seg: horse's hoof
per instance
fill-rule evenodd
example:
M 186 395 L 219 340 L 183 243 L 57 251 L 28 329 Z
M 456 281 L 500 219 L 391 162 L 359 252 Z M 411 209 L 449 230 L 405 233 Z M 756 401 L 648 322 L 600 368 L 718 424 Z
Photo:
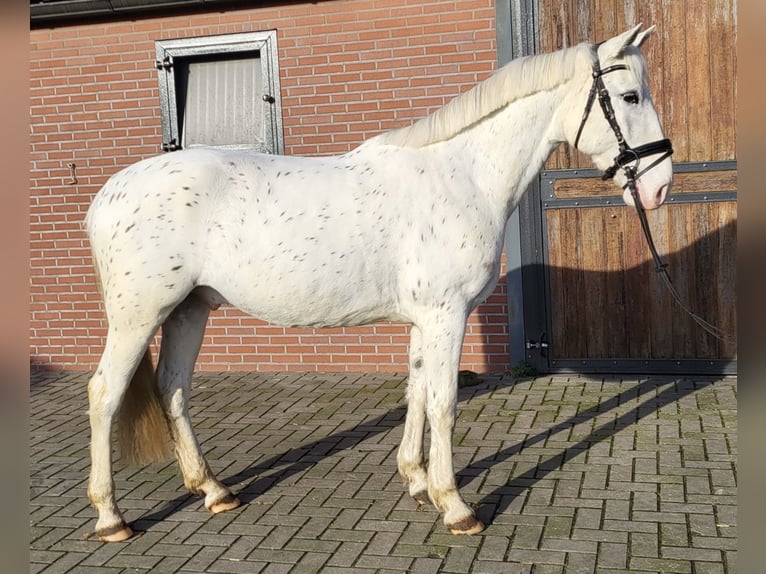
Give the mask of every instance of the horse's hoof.
M 474 516 L 472 515 L 461 520 L 456 523 L 447 525 L 447 527 L 453 535 L 472 535 L 477 534 L 483 531 L 485 527 L 483 523 Z
M 231 510 L 240 506 L 240 502 L 238 498 L 230 494 L 222 499 L 210 505 L 208 508 L 213 514 Z
M 132 528 L 123 523 L 110 528 L 98 530 L 96 534 L 100 542 L 122 542 L 132 537 L 133 533 Z
M 430 504 L 430 499 L 426 490 L 422 490 L 410 495 L 416 501 L 419 506 L 422 506 Z

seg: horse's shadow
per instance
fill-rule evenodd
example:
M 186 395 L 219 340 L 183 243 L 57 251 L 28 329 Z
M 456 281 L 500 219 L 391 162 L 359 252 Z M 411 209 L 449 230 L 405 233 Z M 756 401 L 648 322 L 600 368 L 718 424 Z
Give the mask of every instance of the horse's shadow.
M 493 455 L 474 461 L 457 473 L 458 485 L 466 484 L 495 465 L 503 462 L 555 434 L 594 419 L 631 400 L 636 401 L 635 406 L 614 419 L 600 425 L 576 443 L 567 447 L 559 454 L 550 457 L 484 495 L 478 505 L 477 514 L 486 525 L 491 525 L 495 516 L 503 514 L 514 499 L 538 481 L 589 449 L 593 445 L 608 439 L 648 415 L 714 382 L 716 378 L 697 378 L 694 382 L 678 378 L 657 376 L 651 377 L 595 406 L 583 411 Z M 388 431 L 402 423 L 407 409 L 403 406 L 399 406 L 385 414 L 362 422 L 351 429 L 340 431 L 272 457 L 222 480 L 229 487 L 245 484 L 236 494 L 243 505 L 247 505 L 276 485 L 311 468 L 320 460 L 335 453 L 355 448 L 368 439 Z M 137 530 L 144 530 L 201 499 L 196 495 L 184 494 L 168 502 L 160 509 L 145 515 L 131 525 Z M 460 390 L 460 402 L 496 390 L 496 384 L 484 383 L 478 386 Z M 272 471 L 280 466 L 284 467 L 277 472 Z
M 593 445 L 608 439 L 647 416 L 680 399 L 689 394 L 714 383 L 716 378 L 697 378 L 693 381 L 671 377 L 651 377 L 597 405 L 554 425 L 530 438 L 506 448 L 493 455 L 472 462 L 462 473 L 467 472 L 471 469 L 486 469 L 497 463 L 502 462 L 551 436 L 593 419 L 610 411 L 630 400 L 636 400 L 636 405 L 616 418 L 598 426 L 576 443 L 567 447 L 559 454 L 552 456 L 519 475 L 496 487 L 494 491 L 484 496 L 479 504 L 478 515 L 487 525 L 491 524 L 494 517 L 505 512 L 516 497 L 533 484 L 585 452 Z M 659 390 L 653 398 L 652 393 Z M 646 400 L 639 402 L 646 395 Z

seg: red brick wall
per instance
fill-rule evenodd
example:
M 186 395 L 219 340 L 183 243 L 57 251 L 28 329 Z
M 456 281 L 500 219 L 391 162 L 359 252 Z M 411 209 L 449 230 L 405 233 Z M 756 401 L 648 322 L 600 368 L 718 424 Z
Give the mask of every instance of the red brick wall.
M 30 303 L 31 312 L 30 361 L 34 368 L 91 370 L 97 366 L 106 326 L 92 271 L 89 248 L 81 224 L 92 197 L 109 176 L 126 165 L 160 152 L 161 135 L 159 97 L 154 61 L 156 40 L 277 29 L 286 154 L 306 155 L 335 154 L 348 151 L 367 138 L 422 117 L 486 77 L 496 66 L 495 17 L 493 0 L 428 1 L 424 0 L 338 0 L 334 1 L 93 24 L 31 30 Z M 409 331 L 407 325 L 386 323 L 366 327 L 321 330 L 281 328 L 265 324 L 228 307 L 212 313 L 197 367 L 206 370 L 258 370 L 405 371 Z M 506 287 L 502 279 L 495 293 L 470 317 L 461 367 L 481 372 L 504 369 L 509 361 Z M 77 183 L 70 183 L 69 163 L 75 163 Z

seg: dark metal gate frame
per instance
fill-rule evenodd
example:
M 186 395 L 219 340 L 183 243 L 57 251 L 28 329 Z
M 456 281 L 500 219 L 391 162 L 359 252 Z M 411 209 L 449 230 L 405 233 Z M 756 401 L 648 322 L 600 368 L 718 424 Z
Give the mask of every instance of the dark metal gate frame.
M 541 372 L 645 373 L 732 374 L 737 372 L 737 360 L 681 359 L 638 359 L 616 358 L 592 359 L 557 359 L 544 337 L 552 331 L 550 280 L 548 268 L 548 248 L 545 210 L 578 207 L 603 207 L 623 204 L 619 196 L 557 199 L 552 190 L 557 179 L 598 177 L 601 172 L 591 169 L 568 169 L 564 170 L 546 170 L 530 185 L 510 219 L 506 231 L 507 286 L 509 317 L 510 361 L 513 366 L 523 361 Z M 498 62 L 500 66 L 511 59 L 539 52 L 539 21 L 537 0 L 496 0 L 496 15 Z M 716 191 L 709 193 L 687 193 L 672 195 L 667 199 L 671 203 L 699 203 L 713 201 L 736 201 L 736 192 Z M 674 164 L 674 173 L 736 170 L 736 161 L 703 162 Z

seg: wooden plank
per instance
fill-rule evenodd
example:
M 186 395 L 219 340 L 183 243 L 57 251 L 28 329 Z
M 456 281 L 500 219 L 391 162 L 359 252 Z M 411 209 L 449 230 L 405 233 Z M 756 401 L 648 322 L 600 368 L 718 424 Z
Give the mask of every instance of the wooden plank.
M 652 269 L 650 285 L 650 314 L 652 322 L 652 358 L 673 358 L 673 338 L 671 314 L 672 310 L 672 301 L 665 287 L 659 280 L 656 273 Z M 668 240 L 670 213 L 670 209 L 659 209 L 647 213 L 647 217 L 655 244 L 662 257 L 668 252 Z M 641 234 L 640 226 L 636 220 L 637 230 L 632 233 Z M 648 247 L 644 247 L 645 251 L 649 255 Z
M 627 357 L 627 337 L 626 320 L 627 312 L 625 294 L 625 272 L 626 262 L 625 253 L 624 210 L 616 207 L 596 209 L 601 213 L 604 231 L 604 254 L 606 261 L 603 273 L 605 278 L 605 298 L 601 304 L 605 317 L 605 352 L 607 357 Z M 599 301 L 593 301 L 594 306 L 600 305 Z
M 718 216 L 719 241 L 718 248 L 718 294 L 719 298 L 718 311 L 718 327 L 728 338 L 719 344 L 719 358 L 737 358 L 737 279 L 736 266 L 737 208 L 736 202 L 727 202 L 719 205 Z
M 690 309 L 712 324 L 717 324 L 719 315 L 718 306 L 719 299 L 718 288 L 718 275 L 719 269 L 717 263 L 718 253 L 718 203 L 695 204 L 690 210 L 693 242 L 693 254 L 696 272 L 693 278 L 693 295 L 690 299 Z M 718 353 L 717 339 L 695 324 L 690 337 L 696 341 L 695 358 L 716 358 Z
M 671 194 L 688 193 L 702 193 L 733 192 L 737 191 L 737 170 L 723 170 L 721 171 L 714 171 L 679 173 L 675 174 Z M 561 178 L 554 181 L 554 196 L 559 199 L 570 199 L 594 197 L 614 196 L 618 201 L 622 191 L 614 185 L 614 181 L 604 181 L 599 178 Z
M 695 261 L 693 255 L 693 240 L 691 236 L 690 213 L 694 206 L 686 205 L 672 205 L 669 210 L 671 210 L 669 244 L 669 253 L 666 260 L 669 266 L 668 271 L 680 298 L 694 309 L 696 306 L 693 300 L 696 271 Z M 694 357 L 695 347 L 695 339 L 694 335 L 696 327 L 692 320 L 675 302 L 672 307 L 673 341 L 674 357 Z
M 586 272 L 584 306 L 580 308 L 581 319 L 585 327 L 587 357 L 596 358 L 608 356 L 606 343 L 607 331 L 606 310 L 602 307 L 607 295 L 606 266 L 606 260 L 605 229 L 601 209 L 579 209 L 582 224 L 580 235 L 580 241 L 583 246 L 583 254 L 582 267 Z
M 687 103 L 689 127 L 689 161 L 704 161 L 712 158 L 711 131 L 711 87 L 710 64 L 710 48 L 708 34 L 708 0 L 687 0 L 688 9 L 685 28 L 687 37 L 686 60 L 687 85 L 694 88 L 687 90 Z
M 663 120 L 664 104 L 662 93 L 664 88 L 662 71 L 664 67 L 663 54 L 663 28 L 665 24 L 665 17 L 662 13 L 661 0 L 644 0 L 636 2 L 632 9 L 636 14 L 634 20 L 631 24 L 643 23 L 645 28 L 655 25 L 656 29 L 652 36 L 642 47 L 642 51 L 645 57 L 649 74 L 649 84 L 654 104 L 662 125 L 664 126 Z M 626 13 L 628 9 L 626 5 Z
M 589 326 L 586 321 L 582 320 L 584 314 L 587 313 L 585 276 L 583 243 L 579 240 L 582 234 L 580 210 L 568 210 L 565 218 L 566 226 L 562 235 L 568 250 L 568 257 L 562 264 L 566 271 L 566 279 L 567 286 L 565 304 L 566 311 L 567 341 L 568 356 L 587 357 L 587 335 Z
M 584 273 L 581 263 L 583 250 L 579 240 L 579 213 L 575 210 L 556 210 L 546 212 L 549 250 L 548 264 L 551 292 L 551 312 L 553 331 L 549 334 L 552 353 L 557 357 L 583 357 L 586 352 L 584 329 L 581 319 L 585 306 L 584 293 Z
M 652 357 L 652 327 L 654 318 L 651 312 L 651 303 L 653 298 L 651 294 L 651 281 L 655 275 L 649 252 L 638 220 L 631 208 L 625 206 L 620 208 L 624 232 L 625 287 L 626 323 L 626 357 L 641 359 L 647 359 Z
M 549 334 L 549 340 L 552 352 L 567 352 L 565 333 L 567 329 L 565 323 L 566 316 L 564 307 L 566 283 L 564 276 L 565 272 L 562 257 L 564 242 L 561 236 L 562 219 L 565 215 L 565 211 L 546 211 L 546 224 L 548 247 L 548 263 L 547 267 L 551 293 L 550 306 L 551 322 L 554 327 L 553 332 Z
M 552 51 L 573 46 L 582 41 L 592 41 L 590 26 L 590 3 L 594 0 L 571 0 L 564 2 L 557 0 L 539 0 L 539 10 L 541 25 L 540 47 L 542 52 Z M 545 165 L 545 169 L 563 169 L 591 165 L 588 159 L 579 152 L 567 144 L 562 144 L 552 152 Z
M 710 14 L 709 19 L 710 68 L 711 92 L 711 154 L 710 159 L 734 159 L 736 155 L 736 94 L 737 78 L 736 55 L 736 37 L 734 7 L 731 0 L 710 0 L 709 5 Z
M 539 0 L 538 8 L 539 12 L 540 33 L 539 40 L 539 48 L 542 53 L 546 53 L 560 49 L 563 45 L 564 28 L 563 17 L 567 12 L 564 3 L 550 0 Z M 561 146 L 552 152 L 545 165 L 547 169 L 561 169 L 563 166 L 560 160 Z
M 663 47 L 662 89 L 663 111 L 663 125 L 667 136 L 674 142 L 674 161 L 681 162 L 689 161 L 688 124 L 687 116 L 686 37 L 684 25 L 687 11 L 686 0 L 663 0 L 662 9 L 668 23 L 663 29 L 662 43 Z

